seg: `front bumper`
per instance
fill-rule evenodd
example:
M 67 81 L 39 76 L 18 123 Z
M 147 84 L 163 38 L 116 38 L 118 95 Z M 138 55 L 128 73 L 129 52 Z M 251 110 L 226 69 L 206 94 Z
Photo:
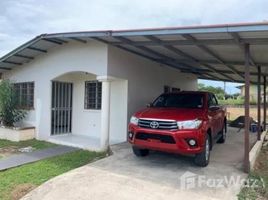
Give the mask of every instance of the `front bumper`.
M 206 132 L 202 127 L 196 130 L 162 130 L 156 129 L 142 128 L 136 125 L 130 124 L 128 130 L 128 140 L 131 144 L 140 148 L 167 152 L 181 154 L 195 154 L 203 152 L 205 141 L 205 136 Z M 192 146 L 187 142 L 191 139 L 196 140 L 196 145 Z

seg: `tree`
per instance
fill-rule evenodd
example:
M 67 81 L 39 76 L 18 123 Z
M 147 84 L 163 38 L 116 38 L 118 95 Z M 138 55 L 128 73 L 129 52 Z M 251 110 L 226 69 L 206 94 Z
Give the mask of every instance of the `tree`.
M 13 127 L 15 122 L 17 122 L 23 119 L 26 115 L 26 111 L 19 109 L 18 103 L 18 99 L 12 83 L 9 83 L 11 82 L 7 80 L 3 80 L 0 84 L 0 120 L 2 125 L 9 127 Z
M 220 87 L 206 86 L 206 85 L 202 83 L 198 83 L 198 90 L 201 91 L 205 91 L 210 92 L 214 94 L 215 94 L 218 99 L 224 99 L 225 95 L 225 94 L 224 90 Z
M 240 93 L 236 93 L 232 95 L 233 97 L 233 98 L 237 99 L 240 95 Z

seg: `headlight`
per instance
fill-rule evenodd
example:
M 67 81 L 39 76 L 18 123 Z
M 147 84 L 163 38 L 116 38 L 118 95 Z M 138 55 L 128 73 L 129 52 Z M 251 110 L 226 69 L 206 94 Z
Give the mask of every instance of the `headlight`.
M 180 121 L 177 121 L 178 130 L 179 129 L 198 129 L 200 126 L 202 122 L 202 120 L 199 120 L 198 119 L 194 120 Z
M 130 120 L 130 123 L 136 125 L 138 125 L 138 120 L 140 119 L 136 118 L 138 117 L 132 116 Z

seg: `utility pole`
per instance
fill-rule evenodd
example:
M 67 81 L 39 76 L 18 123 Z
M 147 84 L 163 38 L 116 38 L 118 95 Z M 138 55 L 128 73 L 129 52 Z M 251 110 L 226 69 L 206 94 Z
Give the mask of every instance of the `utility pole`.
M 226 96 L 226 82 L 224 80 L 224 100 Z

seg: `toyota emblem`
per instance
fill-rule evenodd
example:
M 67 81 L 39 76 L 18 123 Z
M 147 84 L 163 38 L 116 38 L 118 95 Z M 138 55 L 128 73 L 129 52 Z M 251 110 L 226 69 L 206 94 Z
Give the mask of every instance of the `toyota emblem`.
M 159 123 L 157 121 L 153 121 L 150 123 L 150 127 L 154 129 L 157 129 L 159 127 Z

